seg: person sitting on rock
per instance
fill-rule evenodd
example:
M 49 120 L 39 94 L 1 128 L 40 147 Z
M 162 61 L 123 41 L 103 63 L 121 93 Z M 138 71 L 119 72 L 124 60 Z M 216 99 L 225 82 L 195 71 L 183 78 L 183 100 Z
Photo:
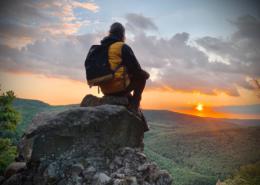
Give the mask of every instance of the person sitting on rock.
M 130 102 L 129 107 L 131 109 L 138 112 L 143 91 L 145 87 L 146 81 L 150 75 L 145 71 L 141 67 L 132 50 L 128 45 L 124 43 L 125 39 L 125 27 L 120 23 L 116 22 L 111 25 L 109 32 L 109 35 L 104 38 L 101 42 L 101 44 L 109 44 L 108 55 L 108 60 L 110 64 L 111 69 L 114 70 L 119 66 L 122 66 L 116 71 L 113 79 L 101 85 L 100 86 L 101 90 L 104 95 L 119 96 L 127 96 Z M 133 92 L 133 94 L 130 93 Z

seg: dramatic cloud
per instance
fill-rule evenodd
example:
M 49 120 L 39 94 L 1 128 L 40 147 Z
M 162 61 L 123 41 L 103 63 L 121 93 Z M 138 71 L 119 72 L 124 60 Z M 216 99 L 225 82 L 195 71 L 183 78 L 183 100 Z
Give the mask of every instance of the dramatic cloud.
M 237 31 L 232 35 L 230 40 L 224 40 L 207 36 L 194 41 L 190 41 L 188 33 L 179 33 L 168 39 L 164 39 L 153 36 L 149 36 L 143 32 L 136 33 L 134 39 L 130 44 L 134 48 L 139 59 L 144 66 L 152 72 L 152 81 L 151 86 L 156 87 L 160 86 L 183 91 L 199 91 L 208 94 L 215 94 L 220 92 L 224 92 L 232 96 L 239 96 L 237 88 L 239 86 L 248 89 L 253 89 L 247 79 L 260 77 L 260 70 L 259 31 L 259 20 L 251 16 L 245 16 L 231 23 L 237 27 Z M 127 25 L 133 25 L 132 20 L 128 19 Z M 146 21 L 152 21 L 148 19 Z
M 97 5 L 91 2 L 83 2 L 72 0 L 62 0 L 58 1 L 48 0 L 44 1 L 24 0 L 4 0 L 0 2 L 0 24 L 1 28 L 0 31 L 1 42 L 11 47 L 16 47 L 20 48 L 34 41 L 47 35 L 55 35 L 59 34 L 66 35 L 70 35 L 76 33 L 82 25 L 90 24 L 88 20 L 83 20 L 75 16 L 74 9 L 79 8 L 84 9 L 88 11 L 97 12 L 99 8 Z
M 242 87 L 250 90 L 253 88 L 247 79 L 260 79 L 260 50 L 259 19 L 248 15 L 231 22 L 238 29 L 235 33 L 231 35 L 229 39 L 221 39 L 208 36 L 194 40 L 190 39 L 189 32 L 177 33 L 170 38 L 162 38 L 151 35 L 151 31 L 160 31 L 152 19 L 143 15 L 134 13 L 125 15 L 127 32 L 131 32 L 132 36 L 128 43 L 131 46 L 144 69 L 148 70 L 151 74 L 151 78 L 148 84 L 150 88 L 163 88 L 189 92 L 195 91 L 207 94 L 215 94 L 220 92 L 224 92 L 232 96 L 238 96 L 239 94 L 237 87 Z M 99 7 L 95 4 L 69 0 L 59 1 L 32 1 L 19 0 L 15 1 L 1 1 L 0 6 L 0 69 L 3 71 L 22 72 L 26 72 L 84 81 L 85 77 L 84 61 L 88 50 L 91 45 L 99 42 L 104 35 L 100 33 L 79 35 L 78 31 L 81 26 L 89 23 L 78 18 L 75 14 L 74 10 L 78 8 L 93 12 L 99 11 Z
M 202 50 L 209 58 L 211 54 L 218 56 L 228 62 L 225 65 L 224 63 L 220 65 L 217 60 L 210 64 L 208 70 L 214 71 L 217 73 L 222 73 L 229 74 L 235 76 L 240 76 L 244 80 L 237 82 L 233 82 L 234 85 L 239 85 L 245 88 L 250 89 L 255 88 L 258 92 L 260 87 L 255 87 L 258 83 L 260 76 L 260 20 L 250 15 L 246 15 L 237 19 L 237 20 L 232 22 L 233 25 L 237 27 L 237 31 L 233 34 L 229 40 L 225 40 L 217 38 L 209 37 L 200 38 L 196 42 L 201 48 L 202 46 Z M 231 82 L 230 77 L 227 81 Z
M 217 38 L 209 37 L 200 38 L 195 42 L 203 48 L 205 53 L 209 55 L 213 54 L 217 56 L 221 56 L 223 58 L 228 61 L 229 64 L 223 65 L 211 65 L 212 70 L 220 71 L 224 71 L 227 73 L 234 73 L 247 75 L 253 78 L 258 78 L 260 75 L 260 31 L 259 33 L 260 27 L 260 21 L 254 17 L 247 15 L 248 16 L 241 17 L 236 21 L 232 23 L 239 29 L 231 36 L 230 40 L 225 40 Z
M 7 71 L 18 72 L 26 72 L 38 74 L 43 74 L 47 76 L 52 76 L 66 78 L 81 81 L 85 80 L 85 76 L 84 61 L 88 50 L 90 45 L 96 42 L 96 35 L 88 34 L 87 35 L 77 36 L 55 37 L 51 37 L 37 41 L 20 50 L 15 48 L 11 48 L 4 45 L 0 45 L 0 49 L 1 53 L 0 58 L 0 68 Z
M 89 23 L 85 20 L 82 20 L 75 15 L 75 9 L 79 8 L 85 10 L 93 12 L 97 12 L 99 8 L 94 2 L 83 2 L 71 0 L 64 0 L 58 1 L 48 0 L 44 1 L 24 0 L 5 0 L 0 2 L 0 66 L 1 70 L 16 72 L 26 72 L 73 79 L 76 80 L 85 80 L 84 65 L 83 63 L 90 45 L 96 42 L 96 37 L 101 37 L 97 34 L 93 35 L 89 34 L 78 36 L 74 34 L 78 32 L 80 27 Z
M 188 33 L 180 33 L 182 34 L 177 34 L 168 40 L 158 38 L 144 35 L 144 34 L 136 36 L 134 41 L 130 43 L 143 66 L 150 71 L 156 71 L 156 77 L 152 77 L 152 83 L 149 84 L 153 87 L 158 87 L 158 86 L 170 88 L 175 90 L 188 91 L 197 91 L 208 94 L 215 94 L 221 92 L 225 92 L 230 95 L 235 96 L 239 96 L 236 85 L 242 86 L 246 88 L 250 88 L 247 83 L 244 75 L 231 73 L 223 71 L 218 71 L 212 70 L 214 65 L 224 65 L 221 63 L 216 64 L 214 63 L 210 63 L 207 56 L 196 47 L 191 46 L 187 43 L 188 39 Z

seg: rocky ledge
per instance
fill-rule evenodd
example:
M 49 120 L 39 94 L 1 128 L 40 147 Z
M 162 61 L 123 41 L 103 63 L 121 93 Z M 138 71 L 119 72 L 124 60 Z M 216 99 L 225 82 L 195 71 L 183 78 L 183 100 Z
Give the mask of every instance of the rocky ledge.
M 172 184 L 172 177 L 165 171 L 159 169 L 155 163 L 149 161 L 142 152 L 143 146 L 144 122 L 139 118 L 129 111 L 124 106 L 114 105 L 100 105 L 93 107 L 77 107 L 62 111 L 55 111 L 38 114 L 33 120 L 23 137 L 18 148 L 20 156 L 25 162 L 19 164 L 22 170 L 16 169 L 13 174 L 7 171 L 8 176 L 3 183 L 5 185 L 29 185 L 33 184 L 40 185 L 54 184 L 61 185 L 168 185 Z M 13 166 L 16 166 L 14 162 Z

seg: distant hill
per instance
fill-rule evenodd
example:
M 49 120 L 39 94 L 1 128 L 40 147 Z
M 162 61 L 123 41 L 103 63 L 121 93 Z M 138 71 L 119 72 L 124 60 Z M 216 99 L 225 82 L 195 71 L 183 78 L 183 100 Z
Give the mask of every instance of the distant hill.
M 240 114 L 238 113 L 249 114 L 260 114 L 260 104 L 255 104 L 251 105 L 247 105 L 231 106 L 224 106 L 214 107 L 215 112 L 216 111 L 225 112 L 235 113 Z
M 176 185 L 215 185 L 218 178 L 222 180 L 226 178 L 242 165 L 255 162 L 260 161 L 260 150 L 259 146 L 260 140 L 260 133 L 259 120 L 247 120 L 225 119 L 209 118 L 199 117 L 163 110 L 145 110 L 144 113 L 148 121 L 151 128 L 149 132 L 145 134 L 145 152 L 149 158 L 157 162 L 161 167 L 166 169 L 173 174 Z M 66 109 L 72 106 L 79 106 L 77 105 L 51 106 L 43 102 L 35 100 L 18 99 L 14 101 L 14 105 L 21 113 L 23 118 L 18 128 L 18 134 L 21 135 L 30 122 L 34 115 L 42 111 L 53 110 L 59 110 Z
M 154 121 L 173 124 L 176 123 L 186 123 L 184 124 L 191 123 L 201 123 L 216 124 L 216 123 L 220 124 L 221 123 L 223 127 L 225 124 L 229 124 L 227 126 L 229 127 L 234 124 L 236 125 L 247 126 L 260 126 L 260 120 L 258 119 L 232 119 L 218 118 L 200 117 L 186 114 L 178 113 L 166 110 L 145 110 L 144 113 L 148 120 L 150 121 Z
M 28 99 L 16 98 L 13 103 L 14 106 L 17 107 L 25 107 L 27 108 L 32 107 L 37 108 L 35 107 L 41 108 L 46 107 L 50 107 L 50 105 L 42 101 L 38 100 Z
M 48 104 L 38 100 L 34 100 L 26 99 L 16 98 L 13 103 L 13 106 L 21 113 L 22 117 L 21 122 L 18 124 L 17 129 L 18 136 L 21 136 L 24 131 L 30 122 L 33 117 L 34 116 L 39 112 L 41 112 L 49 109 L 51 106 Z
M 50 110 L 59 110 L 66 109 L 70 107 L 76 106 L 78 105 L 68 105 L 56 106 L 52 106 L 42 101 L 38 100 L 28 99 L 16 98 L 13 103 L 13 106 L 21 113 L 22 117 L 22 119 L 20 123 L 17 127 L 17 130 L 18 136 L 21 136 L 27 127 L 30 123 L 32 119 L 37 113 Z
M 260 120 L 258 119 L 220 119 L 226 122 L 231 123 L 237 124 L 243 126 L 260 126 Z

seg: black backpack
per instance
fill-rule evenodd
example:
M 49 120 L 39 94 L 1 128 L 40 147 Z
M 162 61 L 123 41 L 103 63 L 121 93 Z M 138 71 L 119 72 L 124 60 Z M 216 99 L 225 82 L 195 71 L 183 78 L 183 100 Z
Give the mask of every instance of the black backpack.
M 101 84 L 114 78 L 114 73 L 121 67 L 121 63 L 115 70 L 111 70 L 110 65 L 108 59 L 108 49 L 110 45 L 111 44 L 107 45 L 95 45 L 91 46 L 91 47 L 85 61 L 86 78 L 89 86 L 98 86 Z

